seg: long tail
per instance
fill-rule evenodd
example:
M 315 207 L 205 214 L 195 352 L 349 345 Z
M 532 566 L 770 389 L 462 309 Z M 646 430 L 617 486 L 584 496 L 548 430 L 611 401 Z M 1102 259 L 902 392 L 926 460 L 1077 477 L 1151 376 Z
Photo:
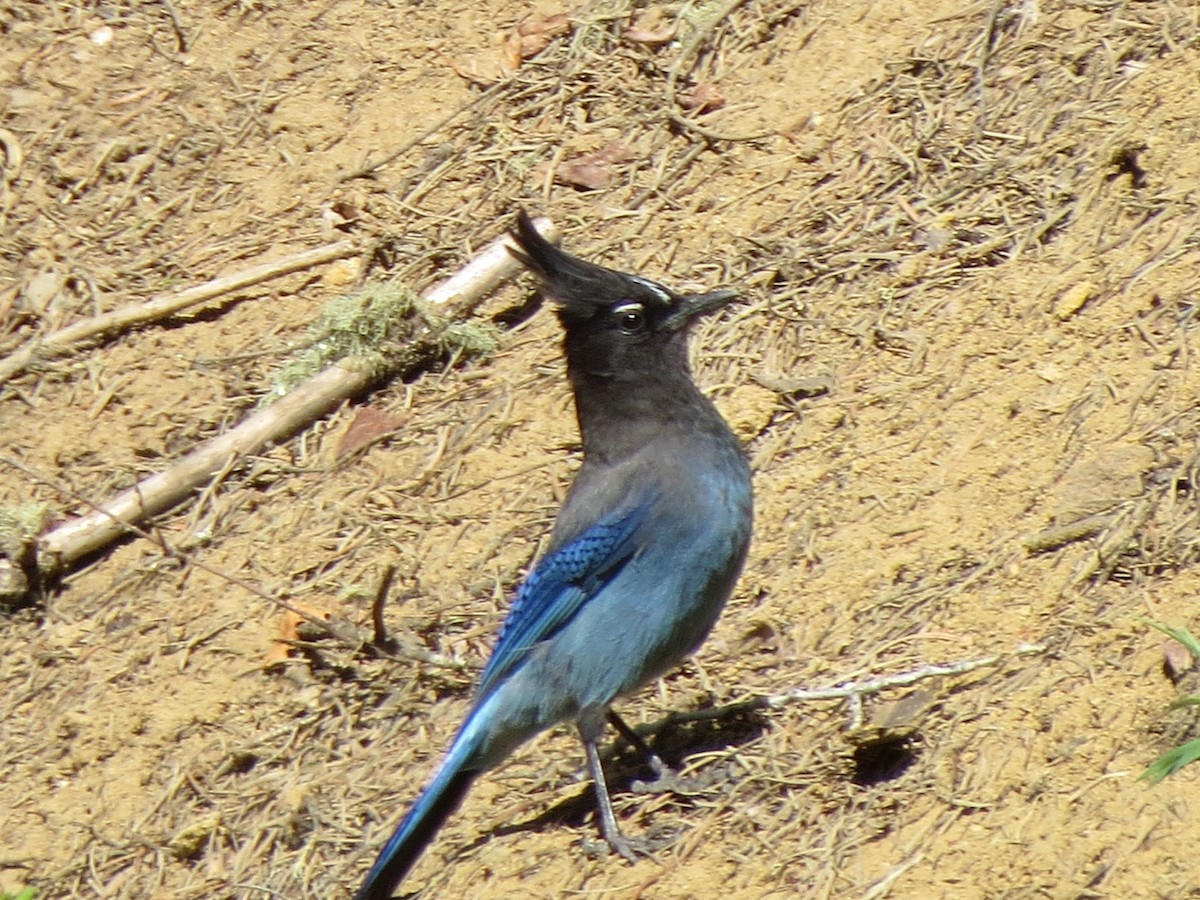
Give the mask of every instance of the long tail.
M 459 806 L 480 771 L 475 768 L 464 768 L 474 754 L 478 742 L 477 731 L 470 720 L 455 740 L 432 781 L 424 790 L 382 849 L 354 900 L 387 900 L 447 819 Z

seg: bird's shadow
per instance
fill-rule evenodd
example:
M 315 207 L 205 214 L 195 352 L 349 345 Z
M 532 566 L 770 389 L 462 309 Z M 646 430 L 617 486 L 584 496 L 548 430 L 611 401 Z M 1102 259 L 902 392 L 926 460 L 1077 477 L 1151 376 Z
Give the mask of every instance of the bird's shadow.
M 762 709 L 751 702 L 710 709 L 691 714 L 673 714 L 655 722 L 638 726 L 634 729 L 669 769 L 677 773 L 691 756 L 748 745 L 762 736 L 768 724 Z M 498 826 L 476 843 L 483 843 L 492 837 L 531 831 L 541 831 L 557 826 L 582 827 L 596 812 L 596 800 L 591 780 L 585 780 L 582 790 L 573 786 L 572 794 L 530 819 Z M 615 797 L 625 793 L 658 793 L 664 790 L 648 783 L 656 776 L 639 750 L 618 735 L 601 753 L 610 794 Z M 686 795 L 711 789 L 730 775 L 728 767 L 712 763 L 682 778 L 678 789 L 667 787 L 665 792 L 673 793 L 681 805 L 691 805 Z M 584 754 L 580 745 L 580 764 Z

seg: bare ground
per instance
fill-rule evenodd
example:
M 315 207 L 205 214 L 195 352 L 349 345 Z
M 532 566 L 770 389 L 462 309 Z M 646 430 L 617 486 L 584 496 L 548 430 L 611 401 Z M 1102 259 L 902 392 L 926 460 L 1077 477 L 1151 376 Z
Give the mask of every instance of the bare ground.
M 449 273 L 507 226 L 517 205 L 553 215 L 573 251 L 680 286 L 738 285 L 747 301 L 694 336 L 696 373 L 738 428 L 754 464 L 759 519 L 751 562 L 721 625 L 694 661 L 622 707 L 638 723 L 788 691 L 997 656 L 995 664 L 870 695 L 862 728 L 840 701 L 812 701 L 655 729 L 660 750 L 697 776 L 694 791 L 643 796 L 627 788 L 643 772 L 628 754 L 612 764 L 619 814 L 629 830 L 661 839 L 657 858 L 632 865 L 583 853 L 594 828 L 580 751 L 567 728 L 545 736 L 481 782 L 405 885 L 430 897 L 1200 897 L 1195 770 L 1151 787 L 1137 775 L 1193 726 L 1165 709 L 1179 691 L 1164 674 L 1164 641 L 1143 619 L 1195 627 L 1200 524 L 1196 502 L 1200 383 L 1195 360 L 1200 259 L 1200 12 L 1176 3 L 732 3 L 660 7 L 661 22 L 622 1 L 562 8 L 452 2 L 15 2 L 0 11 L 0 353 L 95 314 L 348 235 L 363 248 L 359 265 L 294 274 L 41 364 L 0 387 L 0 508 L 45 503 L 47 529 L 158 470 L 253 410 L 326 303 L 365 279 L 398 278 L 418 288 Z M 377 657 L 327 639 L 267 668 L 282 610 L 231 579 L 366 627 L 383 570 L 396 566 L 387 624 L 442 654 L 477 664 L 571 477 L 576 438 L 551 315 L 512 313 L 530 297 L 526 282 L 501 290 L 479 313 L 506 324 L 495 354 L 452 358 L 383 384 L 287 442 L 228 470 L 216 485 L 153 524 L 161 543 L 131 537 L 6 616 L 0 629 L 0 891 L 35 886 L 42 897 L 346 897 L 435 763 L 470 698 L 472 671 Z M 335 451 L 358 407 L 368 404 L 400 417 L 397 434 L 346 460 Z M 579 157 L 601 149 L 598 189 L 562 183 Z M 513 29 L 524 19 L 528 58 L 517 67 Z

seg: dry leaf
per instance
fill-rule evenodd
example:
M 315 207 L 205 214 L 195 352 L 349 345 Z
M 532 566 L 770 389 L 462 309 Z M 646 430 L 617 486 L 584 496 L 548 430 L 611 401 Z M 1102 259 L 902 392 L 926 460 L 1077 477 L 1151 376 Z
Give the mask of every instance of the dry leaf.
M 403 422 L 403 418 L 393 413 L 370 406 L 364 406 L 357 410 L 355 416 L 340 439 L 336 449 L 336 458 L 340 460 L 365 447 L 382 437 L 396 432 Z
M 498 56 L 492 59 L 478 58 L 470 60 L 463 66 L 454 65 L 455 71 L 464 78 L 476 84 L 487 85 L 496 83 L 510 76 L 517 71 L 523 61 L 532 57 L 547 47 L 553 39 L 570 31 L 569 17 L 564 13 L 550 15 L 533 15 L 522 20 L 516 27 L 500 44 Z
M 293 648 L 291 644 L 301 639 L 300 626 L 307 621 L 303 615 L 286 609 L 276 636 L 272 641 L 264 657 L 264 665 L 268 667 L 282 663 L 291 658 Z M 329 621 L 331 615 L 326 610 L 293 600 L 290 605 L 307 614 L 323 621 Z
M 676 96 L 677 100 L 681 107 L 700 113 L 706 113 L 723 107 L 726 101 L 715 84 L 708 82 L 701 82 L 693 86 L 679 91 Z
M 608 186 L 614 177 L 616 166 L 634 158 L 632 151 L 622 143 L 613 141 L 596 151 L 576 157 L 559 165 L 554 173 L 554 179 L 557 183 L 594 190 Z
M 522 54 L 522 39 L 520 35 L 514 32 L 506 37 L 501 47 L 498 67 L 501 77 L 510 76 L 518 70 L 524 58 Z
M 321 274 L 321 282 L 328 287 L 343 287 L 356 282 L 360 277 L 362 270 L 362 261 L 356 257 L 348 259 L 337 260 L 329 264 Z
M 330 230 L 337 230 L 349 233 L 362 220 L 362 211 L 355 202 L 342 199 L 337 199 L 324 206 L 321 213 L 322 222 Z
M 464 64 L 450 62 L 451 68 L 461 77 L 472 84 L 487 87 L 495 84 L 502 80 L 503 75 L 498 61 L 493 59 L 485 62 L 481 56 L 468 58 Z
M 535 15 L 526 18 L 518 24 L 516 32 L 520 39 L 521 55 L 523 59 L 528 59 L 541 51 L 555 38 L 569 32 L 570 24 L 567 14 L 561 13 L 547 16 Z
M 183 860 L 195 858 L 208 843 L 221 825 L 220 813 L 213 812 L 190 822 L 177 832 L 168 842 L 167 846 L 169 851 L 175 858 Z
M 897 701 L 883 701 L 875 706 L 868 722 L 846 733 L 846 738 L 858 747 L 867 747 L 891 744 L 908 740 L 915 736 L 935 699 L 931 691 L 919 690 Z
M 652 6 L 644 10 L 630 26 L 623 31 L 622 36 L 630 42 L 654 46 L 664 44 L 673 40 L 677 32 L 677 22 L 668 22 L 662 8 L 658 6 Z
M 1168 676 L 1173 680 L 1177 680 L 1193 668 L 1196 662 L 1186 647 L 1177 641 L 1171 639 L 1165 641 L 1161 644 L 1164 660 L 1164 667 Z
M 918 724 L 925 716 L 935 699 L 935 695 L 931 691 L 920 689 L 898 700 L 878 702 L 873 708 L 867 726 L 882 729 L 910 728 Z

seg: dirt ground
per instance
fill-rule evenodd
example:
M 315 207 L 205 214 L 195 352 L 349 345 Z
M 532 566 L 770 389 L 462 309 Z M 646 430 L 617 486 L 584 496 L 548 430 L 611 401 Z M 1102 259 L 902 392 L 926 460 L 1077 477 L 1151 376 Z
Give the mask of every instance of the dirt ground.
M 80 320 L 339 239 L 355 241 L 356 257 L 307 269 L 43 360 L 0 385 L 0 517 L 49 532 L 251 414 L 328 304 L 366 280 L 398 279 L 418 289 L 447 276 L 510 225 L 518 206 L 553 217 L 570 251 L 683 288 L 739 287 L 745 300 L 694 333 L 695 374 L 735 425 L 753 462 L 758 520 L 750 562 L 721 623 L 695 660 L 619 708 L 695 779 L 687 792 L 643 795 L 631 787 L 645 772 L 624 748 L 609 767 L 621 822 L 662 847 L 636 865 L 584 852 L 596 829 L 581 751 L 570 728 L 548 733 L 480 782 L 403 886 L 424 897 L 1200 898 L 1198 767 L 1153 786 L 1137 778 L 1161 752 L 1195 735 L 1170 675 L 1189 665 L 1145 620 L 1195 628 L 1200 576 L 1198 304 L 1200 237 L 1200 9 L 1170 2 L 773 0 L 648 6 L 613 0 L 568 7 L 450 0 L 12 2 L 0 10 L 0 356 Z M 284 443 L 230 466 L 215 483 L 151 524 L 158 541 L 131 537 L 73 567 L 0 620 L 0 892 L 36 887 L 38 897 L 347 897 L 436 762 L 469 702 L 474 675 L 518 579 L 538 552 L 579 455 L 552 314 L 526 308 L 533 287 L 526 277 L 497 291 L 475 314 L 500 326 L 494 352 L 451 355 L 378 385 Z M 386 658 L 326 636 L 268 666 L 286 615 L 251 587 L 370 631 L 372 599 L 388 566 L 396 567 L 385 615 L 390 631 L 467 666 Z M 361 407 L 389 412 L 395 432 L 354 455 L 337 450 Z M 893 679 L 864 696 L 865 724 L 846 701 L 785 695 L 873 678 Z M 667 717 L 771 695 L 771 707 L 670 723 Z

